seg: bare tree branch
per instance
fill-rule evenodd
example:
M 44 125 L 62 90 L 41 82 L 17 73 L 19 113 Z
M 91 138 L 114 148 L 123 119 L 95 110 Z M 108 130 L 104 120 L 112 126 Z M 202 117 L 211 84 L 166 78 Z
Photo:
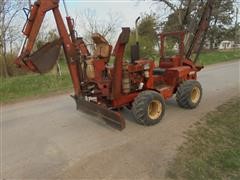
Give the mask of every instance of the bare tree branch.
M 168 1 L 170 0 L 156 0 L 156 1 L 165 3 L 169 8 L 175 12 L 178 8 L 172 3 Z
M 111 42 L 115 36 L 116 31 L 119 26 L 121 19 L 118 14 L 110 12 L 107 14 L 105 19 L 103 20 L 97 17 L 95 11 L 91 9 L 86 9 L 84 12 L 75 18 L 76 20 L 76 24 L 78 24 L 78 27 L 77 27 L 80 31 L 83 30 L 84 30 L 84 35 L 85 41 L 89 44 L 93 44 L 92 38 L 91 37 L 93 33 L 99 33 L 105 37 L 109 42 Z

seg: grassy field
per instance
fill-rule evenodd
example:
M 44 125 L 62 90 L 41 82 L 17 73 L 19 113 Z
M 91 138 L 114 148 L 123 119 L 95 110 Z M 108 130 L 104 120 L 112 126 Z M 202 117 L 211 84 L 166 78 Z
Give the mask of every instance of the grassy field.
M 167 176 L 173 179 L 200 180 L 213 179 L 231 180 L 236 180 L 240 179 L 240 109 L 240 98 L 236 98 L 221 106 L 215 111 L 208 114 L 201 122 L 197 124 L 195 129 L 188 132 L 187 133 L 186 143 L 181 146 L 175 160 L 171 165 L 169 170 Z
M 42 96 L 47 95 L 50 93 L 59 92 L 63 92 L 67 90 L 71 90 L 72 86 L 71 82 L 66 65 L 62 60 L 61 65 L 63 73 L 62 77 L 58 77 L 52 74 L 40 75 L 31 75 L 33 74 L 20 76 L 5 79 L 0 77 L 0 102 L 6 103 L 7 102 L 11 102 L 25 98 L 29 97 Z M 230 51 L 218 52 L 220 51 L 203 53 L 200 56 L 200 62 L 206 65 L 236 59 L 240 59 L 240 51 Z
M 199 63 L 200 63 L 204 65 L 208 65 L 217 63 L 227 61 L 233 60 L 240 59 L 240 50 L 238 49 L 234 50 L 226 51 L 221 51 L 205 52 L 201 53 L 199 57 Z
M 50 93 L 56 93 L 65 92 L 71 89 L 72 85 L 70 77 L 71 76 L 66 73 L 65 73 L 60 77 L 52 74 L 40 75 L 27 75 L 21 76 L 5 79 L 0 79 L 0 102 L 6 103 L 7 102 L 12 102 L 18 100 L 24 99 L 27 97 L 40 97 L 44 95 L 46 95 Z

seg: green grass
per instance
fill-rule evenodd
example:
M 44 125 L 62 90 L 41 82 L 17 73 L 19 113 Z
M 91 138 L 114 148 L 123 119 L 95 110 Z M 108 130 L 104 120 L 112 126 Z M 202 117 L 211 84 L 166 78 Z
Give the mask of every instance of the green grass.
M 204 65 L 208 65 L 217 63 L 227 61 L 233 60 L 240 59 L 240 50 L 238 49 L 235 50 L 221 51 L 206 52 L 202 52 L 199 57 L 199 63 Z
M 214 179 L 223 179 L 221 180 L 230 179 L 234 180 L 240 179 L 240 98 L 236 98 L 221 106 L 215 111 L 210 113 L 204 118 L 202 122 L 197 124 L 195 129 L 187 132 L 187 139 L 186 143 L 181 146 L 175 160 L 170 166 L 167 176 L 173 179 L 199 180 Z
M 64 92 L 72 88 L 72 85 L 70 77 L 71 76 L 66 73 L 65 73 L 60 77 L 52 74 L 40 75 L 27 75 L 10 78 L 5 79 L 1 78 L 0 79 L 0 102 L 7 103 L 5 102 L 10 102 L 22 99 L 28 97 L 37 97 L 52 93 Z
M 214 64 L 222 62 L 230 61 L 240 59 L 240 49 L 236 49 L 234 50 L 218 50 L 203 52 L 200 53 L 199 58 L 197 63 L 199 64 L 206 65 Z M 159 61 L 159 55 L 155 55 L 153 59 L 157 62 Z M 168 53 L 171 55 L 169 56 L 176 54 L 172 51 L 168 51 Z

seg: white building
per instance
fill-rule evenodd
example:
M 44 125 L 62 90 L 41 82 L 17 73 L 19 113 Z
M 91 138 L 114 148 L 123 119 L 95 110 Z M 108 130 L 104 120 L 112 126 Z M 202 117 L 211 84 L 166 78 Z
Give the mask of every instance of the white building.
M 224 40 L 226 41 L 222 41 L 219 46 L 219 49 L 230 49 L 236 47 L 233 45 L 235 45 L 234 41 L 230 41 Z

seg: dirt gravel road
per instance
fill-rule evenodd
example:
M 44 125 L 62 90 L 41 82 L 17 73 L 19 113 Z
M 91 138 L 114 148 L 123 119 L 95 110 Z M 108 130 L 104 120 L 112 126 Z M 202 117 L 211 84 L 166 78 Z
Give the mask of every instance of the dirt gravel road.
M 150 127 L 144 127 L 135 123 L 130 112 L 124 109 L 123 114 L 127 119 L 126 129 L 121 132 L 110 127 L 96 117 L 91 116 L 82 112 L 76 111 L 74 102 L 68 95 L 64 95 L 14 104 L 2 106 L 1 111 L 2 124 L 1 131 L 2 135 L 1 140 L 2 147 L 1 152 L 2 178 L 9 179 L 13 178 L 20 179 L 50 179 L 54 178 L 73 179 L 165 179 L 165 172 L 169 162 L 173 159 L 177 148 L 184 140 L 184 132 L 207 113 L 234 96 L 239 96 L 239 72 L 240 60 L 235 62 L 220 64 L 207 67 L 199 73 L 199 80 L 203 87 L 204 93 L 202 101 L 198 108 L 193 110 L 185 110 L 178 107 L 174 99 L 167 101 L 167 107 L 165 117 L 158 125 Z

